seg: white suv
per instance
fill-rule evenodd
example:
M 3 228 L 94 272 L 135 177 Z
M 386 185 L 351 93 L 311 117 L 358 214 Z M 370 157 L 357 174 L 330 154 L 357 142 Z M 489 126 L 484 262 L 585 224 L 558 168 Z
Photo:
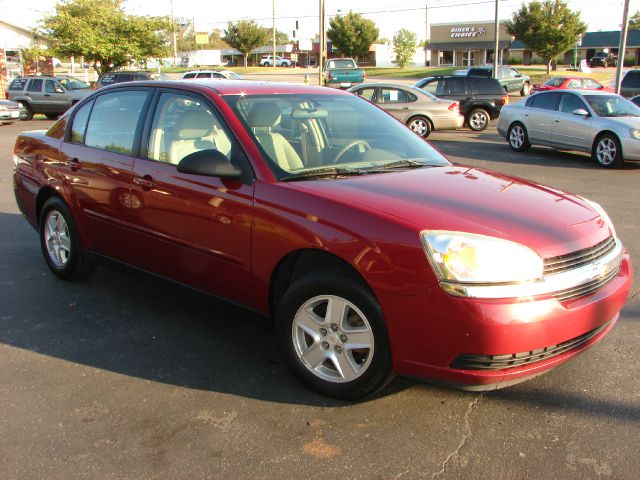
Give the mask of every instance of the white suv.
M 292 61 L 290 59 L 279 57 L 281 56 L 275 56 L 275 65 L 279 67 L 288 67 L 292 65 Z M 261 67 L 262 66 L 270 66 L 274 65 L 274 56 L 263 56 L 259 63 Z

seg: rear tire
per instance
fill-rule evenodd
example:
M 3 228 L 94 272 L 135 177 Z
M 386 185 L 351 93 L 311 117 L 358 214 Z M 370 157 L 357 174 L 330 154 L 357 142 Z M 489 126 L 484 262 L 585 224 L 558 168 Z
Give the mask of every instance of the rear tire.
M 25 101 L 19 101 L 18 103 L 22 104 L 24 107 L 26 111 L 26 113 L 23 118 L 20 119 L 24 121 L 29 121 L 33 119 L 34 116 L 34 112 L 29 103 Z
M 487 111 L 482 108 L 478 108 L 471 110 L 467 117 L 467 124 L 470 129 L 474 131 L 481 131 L 485 130 L 488 126 L 490 122 L 490 115 Z
M 361 280 L 349 272 L 334 270 L 325 270 L 308 273 L 296 280 L 286 291 L 280 301 L 275 316 L 275 329 L 280 349 L 286 363 L 295 376 L 308 387 L 324 395 L 350 400 L 369 395 L 383 388 L 392 379 L 391 355 L 387 331 L 381 308 L 373 294 Z
M 528 135 L 526 129 L 522 123 L 518 122 L 514 122 L 509 128 L 507 134 L 507 140 L 512 150 L 519 152 L 523 152 L 528 150 L 531 146 L 528 139 Z
M 624 161 L 620 143 L 617 137 L 612 134 L 607 133 L 599 136 L 594 143 L 592 151 L 592 158 L 597 165 L 604 168 L 613 168 L 620 167 Z
M 40 216 L 39 229 L 42 253 L 49 268 L 56 276 L 64 280 L 69 280 L 83 278 L 94 270 L 95 264 L 87 260 L 81 248 L 74 220 L 68 208 L 62 199 L 54 196 L 49 198 L 44 205 Z
M 406 124 L 412 131 L 421 137 L 426 139 L 430 134 L 433 128 L 429 119 L 423 116 L 414 116 L 409 119 Z

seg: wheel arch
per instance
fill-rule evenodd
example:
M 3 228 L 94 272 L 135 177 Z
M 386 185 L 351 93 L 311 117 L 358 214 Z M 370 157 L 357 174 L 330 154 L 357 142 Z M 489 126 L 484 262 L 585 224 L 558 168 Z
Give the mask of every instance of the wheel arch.
M 296 279 L 305 274 L 315 270 L 330 269 L 340 271 L 356 279 L 369 289 L 375 298 L 375 293 L 361 273 L 348 262 L 342 258 L 334 254 L 323 250 L 311 248 L 303 248 L 288 253 L 277 263 L 271 274 L 269 285 L 269 311 L 272 318 L 275 313 L 280 300 L 288 288 Z
M 44 205 L 49 198 L 54 197 L 59 197 L 63 202 L 67 203 L 62 195 L 59 194 L 52 186 L 46 186 L 41 188 L 37 195 L 35 205 L 35 219 L 38 226 L 40 222 L 40 218 Z

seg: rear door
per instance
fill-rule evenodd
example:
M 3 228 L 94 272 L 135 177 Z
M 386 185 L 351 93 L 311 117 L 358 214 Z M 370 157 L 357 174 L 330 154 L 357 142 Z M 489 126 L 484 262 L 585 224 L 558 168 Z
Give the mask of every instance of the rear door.
M 376 98 L 376 102 L 382 108 L 391 114 L 399 120 L 404 122 L 411 116 L 414 102 L 417 100 L 417 96 L 412 93 L 400 88 L 390 87 L 380 87 Z
M 44 79 L 40 78 L 32 78 L 29 82 L 25 91 L 25 95 L 29 100 L 33 111 L 37 113 L 45 113 L 49 111 L 45 105 L 45 99 L 43 90 L 44 86 Z
M 527 101 L 524 110 L 524 116 L 523 120 L 527 130 L 529 138 L 532 143 L 553 144 L 552 134 L 556 119 L 559 102 L 561 95 L 559 92 L 542 92 L 531 97 Z
M 73 112 L 70 129 L 62 146 L 68 179 L 81 213 L 80 221 L 94 251 L 136 266 L 144 267 L 142 254 L 145 246 L 140 244 L 135 225 L 136 213 L 142 206 L 142 198 L 132 192 L 133 169 L 134 155 L 137 151 L 142 125 L 141 119 L 151 97 L 151 90 L 143 88 L 112 90 L 96 97 Z
M 591 147 L 593 124 L 593 118 L 589 116 L 574 115 L 573 111 L 582 109 L 588 112 L 589 110 L 583 101 L 578 95 L 567 92 L 561 94 L 559 107 L 554 119 L 553 134 L 553 140 L 555 144 L 569 148 L 590 151 Z

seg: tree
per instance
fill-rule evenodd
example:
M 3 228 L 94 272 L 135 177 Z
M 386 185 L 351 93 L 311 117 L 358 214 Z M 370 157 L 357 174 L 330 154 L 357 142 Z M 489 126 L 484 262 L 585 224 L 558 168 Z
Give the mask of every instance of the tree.
M 41 32 L 50 41 L 50 50 L 54 55 L 63 57 L 82 56 L 93 65 L 94 69 L 100 74 L 129 64 L 135 61 L 143 61 L 151 57 L 160 57 L 169 54 L 168 33 L 175 27 L 167 17 L 149 17 L 131 16 L 124 13 L 121 6 L 121 0 L 64 0 L 56 5 L 54 14 L 43 19 Z
M 631 30 L 640 30 L 640 11 L 636 11 L 636 13 L 629 19 L 628 24 L 628 29 Z
M 265 29 L 252 20 L 239 20 L 236 22 L 229 22 L 227 28 L 224 32 L 222 40 L 232 47 L 240 51 L 243 55 L 245 68 L 247 65 L 247 58 L 253 49 L 267 42 Z
M 393 42 L 395 57 L 394 63 L 401 68 L 404 68 L 409 65 L 413 58 L 417 44 L 417 36 L 415 33 L 403 28 L 396 33 L 393 38 Z
M 366 55 L 369 51 L 369 47 L 379 37 L 379 31 L 374 22 L 365 18 L 361 15 L 350 11 L 346 16 L 335 16 L 330 21 L 330 27 L 327 31 L 328 38 L 332 41 L 333 47 L 337 49 L 344 55 L 348 57 L 354 57 Z
M 507 31 L 516 38 L 522 41 L 527 47 L 536 52 L 544 59 L 547 65 L 547 75 L 551 70 L 551 62 L 561 54 L 573 48 L 579 36 L 586 32 L 587 26 L 580 19 L 580 13 L 571 11 L 563 0 L 546 0 L 542 2 L 534 0 L 528 6 L 523 4 L 519 10 L 513 14 L 512 20 L 507 23 Z

